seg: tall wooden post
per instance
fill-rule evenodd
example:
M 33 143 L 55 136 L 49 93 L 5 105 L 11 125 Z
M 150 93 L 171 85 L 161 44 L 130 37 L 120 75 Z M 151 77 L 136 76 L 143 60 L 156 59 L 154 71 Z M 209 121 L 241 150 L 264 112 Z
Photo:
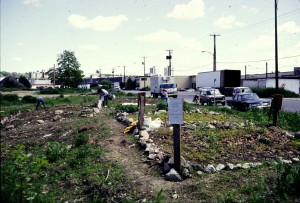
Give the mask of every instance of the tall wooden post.
M 169 98 L 168 101 L 168 111 L 169 123 L 173 125 L 173 135 L 174 155 L 174 168 L 180 175 L 181 171 L 181 140 L 180 129 L 180 125 L 183 124 L 183 99 L 181 98 Z
M 146 93 L 144 92 L 140 93 L 138 93 L 138 105 L 139 109 L 138 124 L 138 129 L 141 130 L 144 125 L 144 110 L 146 99 L 145 100 Z

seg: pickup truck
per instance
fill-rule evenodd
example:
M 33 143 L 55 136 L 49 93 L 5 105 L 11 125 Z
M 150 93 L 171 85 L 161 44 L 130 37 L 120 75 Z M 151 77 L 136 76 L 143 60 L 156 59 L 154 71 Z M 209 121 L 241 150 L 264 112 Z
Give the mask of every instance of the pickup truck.
M 222 95 L 218 89 L 210 88 L 201 88 L 199 89 L 200 93 L 200 101 L 201 105 L 204 105 L 206 103 L 207 105 L 222 104 L 224 106 L 226 104 L 225 97 L 223 94 Z

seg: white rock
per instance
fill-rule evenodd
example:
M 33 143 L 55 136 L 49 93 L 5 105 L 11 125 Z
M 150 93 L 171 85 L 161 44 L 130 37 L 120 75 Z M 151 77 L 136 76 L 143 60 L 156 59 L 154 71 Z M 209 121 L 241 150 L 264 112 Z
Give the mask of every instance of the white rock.
M 225 167 L 226 166 L 222 164 L 218 164 L 216 167 L 216 171 L 220 171 L 224 169 Z
M 45 122 L 42 120 L 37 120 L 38 125 L 39 124 L 43 124 Z
M 55 115 L 58 115 L 63 113 L 63 110 L 55 110 Z

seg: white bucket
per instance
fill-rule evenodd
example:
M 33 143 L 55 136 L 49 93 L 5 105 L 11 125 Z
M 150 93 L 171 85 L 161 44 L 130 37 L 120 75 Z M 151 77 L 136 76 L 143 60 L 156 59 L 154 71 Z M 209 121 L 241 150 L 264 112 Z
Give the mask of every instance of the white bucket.
M 144 116 L 144 126 L 145 126 L 149 127 L 151 122 L 152 122 L 152 118 L 148 116 Z

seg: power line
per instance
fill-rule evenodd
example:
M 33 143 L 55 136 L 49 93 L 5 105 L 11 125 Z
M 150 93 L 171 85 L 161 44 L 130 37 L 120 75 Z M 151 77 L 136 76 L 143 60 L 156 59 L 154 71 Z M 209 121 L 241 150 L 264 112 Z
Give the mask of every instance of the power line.
M 271 58 L 269 59 L 254 60 L 252 61 L 239 61 L 223 62 L 217 62 L 220 63 L 224 63 L 222 64 L 231 63 L 250 63 L 263 62 L 272 61 L 276 59 Z M 285 59 L 299 57 L 300 55 L 295 55 L 293 56 L 282 57 L 278 59 Z

